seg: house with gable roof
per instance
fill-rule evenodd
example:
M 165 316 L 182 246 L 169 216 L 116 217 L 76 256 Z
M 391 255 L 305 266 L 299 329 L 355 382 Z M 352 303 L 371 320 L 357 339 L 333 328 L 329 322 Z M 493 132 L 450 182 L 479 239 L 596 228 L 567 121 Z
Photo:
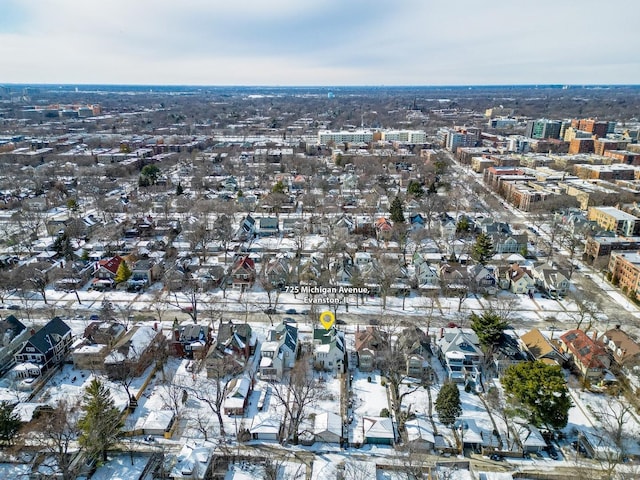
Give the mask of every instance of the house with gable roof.
M 281 380 L 284 372 L 294 367 L 299 350 L 298 333 L 297 322 L 290 319 L 284 319 L 280 325 L 268 331 L 266 341 L 261 344 L 260 354 L 261 358 L 259 368 L 259 372 L 261 380 Z
M 250 325 L 246 323 L 233 323 L 230 319 L 227 323 L 220 320 L 216 341 L 207 354 L 207 359 L 215 357 L 221 357 L 225 355 L 231 355 L 239 359 L 244 364 L 254 352 L 257 345 L 257 339 Z
M 562 365 L 566 360 L 566 358 L 559 348 L 542 334 L 539 329 L 535 328 L 520 336 L 519 342 L 523 349 L 529 356 L 533 360 L 541 361 L 549 365 Z
M 0 374 L 8 371 L 15 363 L 15 355 L 30 335 L 29 331 L 24 324 L 17 319 L 14 315 L 10 315 L 0 321 Z
M 557 298 L 565 296 L 569 290 L 570 284 L 567 274 L 547 263 L 538 266 L 532 269 L 532 273 L 536 286 L 547 293 L 552 298 Z
M 640 365 L 640 344 L 626 332 L 622 330 L 620 325 L 616 325 L 614 329 L 609 329 L 600 336 L 597 341 L 606 348 L 608 349 L 614 361 L 621 367 L 631 368 Z
M 92 288 L 104 290 L 115 287 L 115 278 L 119 267 L 123 259 L 118 255 L 111 258 L 99 260 L 96 264 L 93 275 Z
M 252 287 L 256 278 L 256 269 L 254 261 L 247 255 L 237 257 L 232 266 L 230 274 L 233 288 L 244 290 Z
M 346 350 L 344 336 L 344 332 L 338 330 L 333 326 L 328 330 L 321 328 L 314 329 L 313 334 L 314 352 L 313 350 L 314 365 L 317 369 L 333 371 L 340 373 L 344 373 L 345 369 L 345 364 Z
M 31 336 L 15 354 L 15 359 L 16 365 L 13 370 L 18 378 L 35 377 L 39 376 L 49 369 L 63 362 L 63 361 L 70 350 L 73 339 L 73 335 L 69 326 L 58 317 L 55 317 Z
M 533 294 L 535 290 L 535 282 L 532 274 L 529 269 L 518 264 L 511 264 L 508 268 L 499 274 L 499 281 L 501 288 L 506 289 L 516 294 Z
M 391 223 L 386 217 L 381 217 L 376 220 L 374 224 L 375 232 L 376 230 L 376 235 L 378 239 L 383 239 L 390 240 L 393 228 Z
M 611 365 L 610 357 L 604 347 L 596 342 L 596 339 L 589 336 L 581 330 L 573 329 L 560 336 L 561 351 L 569 357 L 585 379 L 595 383 L 599 382 L 605 377 L 606 371 Z
M 242 376 L 234 378 L 229 384 L 227 393 L 223 402 L 223 410 L 226 415 L 244 415 L 245 409 L 247 408 L 250 395 L 253 390 L 253 380 L 246 374 L 242 375 Z
M 358 367 L 360 371 L 369 372 L 376 368 L 376 357 L 380 351 L 388 348 L 389 344 L 385 334 L 377 328 L 372 326 L 367 326 L 365 330 L 360 330 L 358 325 L 355 337 L 355 348 L 358 359 Z
M 438 352 L 438 356 L 445 369 L 448 378 L 457 383 L 468 383 L 473 382 L 477 389 L 481 384 L 481 372 L 484 355 L 480 347 L 480 343 L 477 336 L 473 330 L 460 328 L 442 328 L 439 337 L 436 341 L 436 345 Z
M 147 325 L 136 325 L 123 336 L 113 347 L 110 353 L 105 356 L 104 363 L 104 367 L 107 374 L 111 379 L 120 379 L 125 378 L 130 375 L 135 376 L 140 376 L 146 368 L 150 366 L 162 350 L 166 348 L 165 338 L 161 331 L 158 331 L 152 327 Z

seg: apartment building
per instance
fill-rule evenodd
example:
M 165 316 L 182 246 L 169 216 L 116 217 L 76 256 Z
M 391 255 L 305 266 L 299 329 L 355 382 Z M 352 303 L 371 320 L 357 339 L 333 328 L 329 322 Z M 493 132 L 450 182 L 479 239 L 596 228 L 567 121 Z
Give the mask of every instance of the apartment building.
M 624 251 L 620 252 L 611 252 L 608 269 L 611 274 L 612 281 L 618 284 L 622 291 L 637 296 L 639 287 L 640 277 L 640 253 L 637 251 Z
M 590 207 L 588 213 L 588 220 L 595 221 L 599 226 L 605 230 L 614 232 L 618 235 L 628 237 L 640 235 L 640 222 L 638 217 L 622 211 L 614 207 Z

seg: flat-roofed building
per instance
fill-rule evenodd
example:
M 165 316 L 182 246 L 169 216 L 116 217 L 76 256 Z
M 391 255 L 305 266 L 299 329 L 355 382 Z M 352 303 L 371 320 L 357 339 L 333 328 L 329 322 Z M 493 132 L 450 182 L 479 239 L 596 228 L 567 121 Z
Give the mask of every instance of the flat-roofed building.
M 619 235 L 630 237 L 640 235 L 640 223 L 638 217 L 632 215 L 614 207 L 590 207 L 588 213 L 588 220 L 595 221 L 599 226 L 605 230 L 614 232 Z

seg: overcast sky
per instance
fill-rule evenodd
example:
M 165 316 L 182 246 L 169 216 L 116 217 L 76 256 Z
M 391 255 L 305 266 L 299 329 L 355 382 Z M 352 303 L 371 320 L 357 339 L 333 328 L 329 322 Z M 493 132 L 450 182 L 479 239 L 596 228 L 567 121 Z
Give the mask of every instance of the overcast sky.
M 503 84 L 640 84 L 640 0 L 561 0 L 394 0 L 35 0 L 0 0 L 0 83 L 95 83 L 211 85 L 466 85 Z

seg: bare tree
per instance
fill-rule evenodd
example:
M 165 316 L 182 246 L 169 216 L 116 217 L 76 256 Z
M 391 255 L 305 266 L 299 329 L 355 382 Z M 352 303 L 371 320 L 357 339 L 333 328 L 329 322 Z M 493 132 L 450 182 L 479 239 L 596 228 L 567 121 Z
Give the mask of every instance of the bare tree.
M 314 377 L 311 364 L 311 358 L 305 355 L 298 360 L 286 377 L 281 381 L 276 381 L 272 382 L 272 393 L 276 401 L 285 408 L 285 418 L 289 420 L 287 431 L 287 438 L 292 440 L 294 444 L 298 444 L 301 426 L 308 415 L 310 407 L 314 405 L 321 390 L 321 386 Z
M 48 453 L 56 463 L 50 467 L 59 470 L 63 480 L 70 480 L 75 479 L 78 472 L 73 468 L 74 462 L 75 448 L 79 433 L 77 422 L 80 414 L 80 409 L 78 405 L 66 403 L 66 400 L 61 400 L 52 412 L 43 412 L 29 427 L 32 437 L 37 443 L 40 449 Z
M 219 357 L 215 356 L 207 360 L 207 378 L 198 375 L 194 376 L 194 381 L 190 382 L 185 378 L 176 379 L 175 382 L 187 391 L 189 395 L 208 406 L 212 414 L 216 416 L 219 426 L 221 436 L 225 436 L 224 424 L 222 416 L 224 401 L 231 388 L 232 383 L 243 370 L 243 366 L 234 358 L 230 355 L 226 355 Z

